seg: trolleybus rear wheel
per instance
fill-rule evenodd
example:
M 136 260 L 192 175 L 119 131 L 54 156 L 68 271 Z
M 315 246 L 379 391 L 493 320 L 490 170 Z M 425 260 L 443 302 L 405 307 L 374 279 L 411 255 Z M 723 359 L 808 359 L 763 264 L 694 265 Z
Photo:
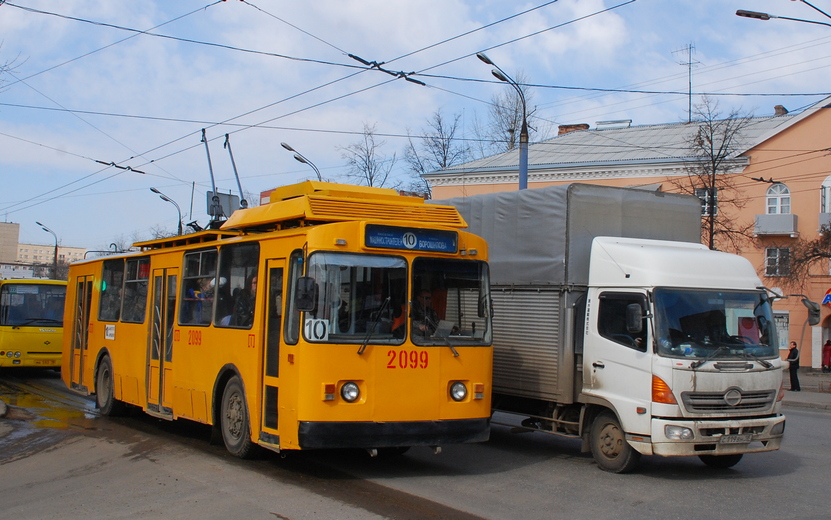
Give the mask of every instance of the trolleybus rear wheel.
M 96 377 L 96 383 L 95 387 L 96 393 L 96 404 L 101 414 L 107 416 L 117 416 L 123 414 L 126 408 L 124 403 L 114 398 L 114 392 L 112 364 L 109 356 L 105 355 L 100 361 Z
M 640 454 L 629 445 L 625 438 L 625 434 L 618 420 L 614 414 L 608 411 L 604 411 L 595 418 L 591 427 L 590 436 L 591 452 L 599 467 L 604 470 L 616 473 L 626 473 L 632 471 L 637 465 L 640 459 Z
M 221 408 L 221 429 L 224 443 L 228 451 L 239 458 L 249 458 L 253 456 L 256 446 L 251 440 L 249 418 L 242 385 L 238 376 L 233 376 L 228 382 L 223 393 Z

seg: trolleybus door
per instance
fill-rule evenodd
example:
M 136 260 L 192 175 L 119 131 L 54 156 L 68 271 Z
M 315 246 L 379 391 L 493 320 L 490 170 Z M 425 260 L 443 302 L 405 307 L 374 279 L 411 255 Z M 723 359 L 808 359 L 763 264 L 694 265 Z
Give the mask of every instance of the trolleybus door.
M 153 269 L 152 286 L 152 307 L 150 323 L 151 330 L 149 335 L 150 343 L 147 374 L 147 406 L 150 411 L 165 415 L 172 415 L 173 381 L 172 372 L 175 308 L 178 269 L 174 268 Z
M 93 280 L 93 276 L 81 276 L 76 279 L 76 290 L 73 314 L 74 318 L 73 323 L 72 352 L 70 359 L 71 388 L 87 392 L 87 387 L 83 382 L 84 367 L 86 363 L 88 354 L 88 342 L 90 323 L 90 312 Z
M 267 261 L 268 283 L 268 297 L 266 306 L 265 335 L 265 347 L 263 351 L 263 362 L 264 372 L 263 376 L 262 415 L 262 425 L 259 441 L 279 447 L 278 417 L 279 365 L 283 310 L 284 306 L 283 297 L 284 271 L 285 259 L 276 260 L 272 259 Z

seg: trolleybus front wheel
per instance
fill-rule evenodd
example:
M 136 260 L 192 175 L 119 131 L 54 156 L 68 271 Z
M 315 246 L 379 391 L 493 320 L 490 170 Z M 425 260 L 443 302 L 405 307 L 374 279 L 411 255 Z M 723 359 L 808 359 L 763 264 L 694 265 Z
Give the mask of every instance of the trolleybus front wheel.
M 245 398 L 241 382 L 238 376 L 233 376 L 228 382 L 223 393 L 221 408 L 221 429 L 223 440 L 227 450 L 232 454 L 241 458 L 251 458 L 254 454 L 256 446 L 251 440 L 249 420 Z

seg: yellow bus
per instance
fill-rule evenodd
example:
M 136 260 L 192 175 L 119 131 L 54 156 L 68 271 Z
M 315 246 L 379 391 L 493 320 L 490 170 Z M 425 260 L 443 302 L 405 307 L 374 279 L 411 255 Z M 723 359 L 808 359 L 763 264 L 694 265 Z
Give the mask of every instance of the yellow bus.
M 0 279 L 0 367 L 60 367 L 62 356 L 61 347 L 63 328 L 64 303 L 66 288 L 66 281 L 31 279 Z
M 70 267 L 63 378 L 68 387 L 95 396 L 102 414 L 115 414 L 127 403 L 165 420 L 183 418 L 212 425 L 212 435 L 238 457 L 249 457 L 258 445 L 275 451 L 327 448 L 358 448 L 402 452 L 408 447 L 484 441 L 489 436 L 492 357 L 490 301 L 486 242 L 463 230 L 467 225 L 454 207 L 427 204 L 420 198 L 401 196 L 393 190 L 308 181 L 274 190 L 269 204 L 237 211 L 218 229 L 134 244 L 140 252 L 74 263 Z

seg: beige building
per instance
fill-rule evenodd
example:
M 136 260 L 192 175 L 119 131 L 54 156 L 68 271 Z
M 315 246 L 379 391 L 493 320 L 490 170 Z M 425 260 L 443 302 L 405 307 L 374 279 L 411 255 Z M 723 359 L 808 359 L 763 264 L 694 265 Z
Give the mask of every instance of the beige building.
M 55 249 L 55 245 L 23 244 L 17 244 L 17 262 L 22 263 L 41 263 L 52 264 L 54 261 Z M 86 252 L 86 248 L 68 247 L 58 245 L 58 263 L 69 263 L 83 259 Z
M 780 287 L 789 270 L 790 252 L 800 239 L 811 240 L 817 238 L 820 225 L 831 223 L 831 156 L 828 152 L 831 123 L 831 97 L 797 114 L 789 114 L 779 106 L 774 116 L 751 118 L 743 129 L 738 147 L 726 160 L 726 173 L 745 202 L 742 207 L 729 207 L 718 200 L 720 211 L 731 211 L 737 226 L 748 225 L 753 236 L 740 252 L 754 264 L 765 286 L 786 293 L 797 291 Z M 622 121 L 615 126 L 590 129 L 588 125 L 561 126 L 562 135 L 529 147 L 528 189 L 572 182 L 579 182 L 680 192 L 679 183 L 689 179 L 687 167 L 694 161 L 689 147 L 699 128 L 698 123 L 631 126 Z M 831 294 L 831 264 L 824 260 L 817 263 L 804 281 L 801 292 L 822 306 L 820 325 L 812 327 L 807 324 L 807 311 L 798 296 L 777 300 L 775 306 L 781 353 L 785 356 L 789 340 L 797 341 L 801 351 L 801 366 L 820 367 L 822 342 L 831 338 L 831 295 L 826 302 L 826 293 Z M 434 200 L 518 189 L 518 150 L 505 153 L 424 175 L 430 183 Z

